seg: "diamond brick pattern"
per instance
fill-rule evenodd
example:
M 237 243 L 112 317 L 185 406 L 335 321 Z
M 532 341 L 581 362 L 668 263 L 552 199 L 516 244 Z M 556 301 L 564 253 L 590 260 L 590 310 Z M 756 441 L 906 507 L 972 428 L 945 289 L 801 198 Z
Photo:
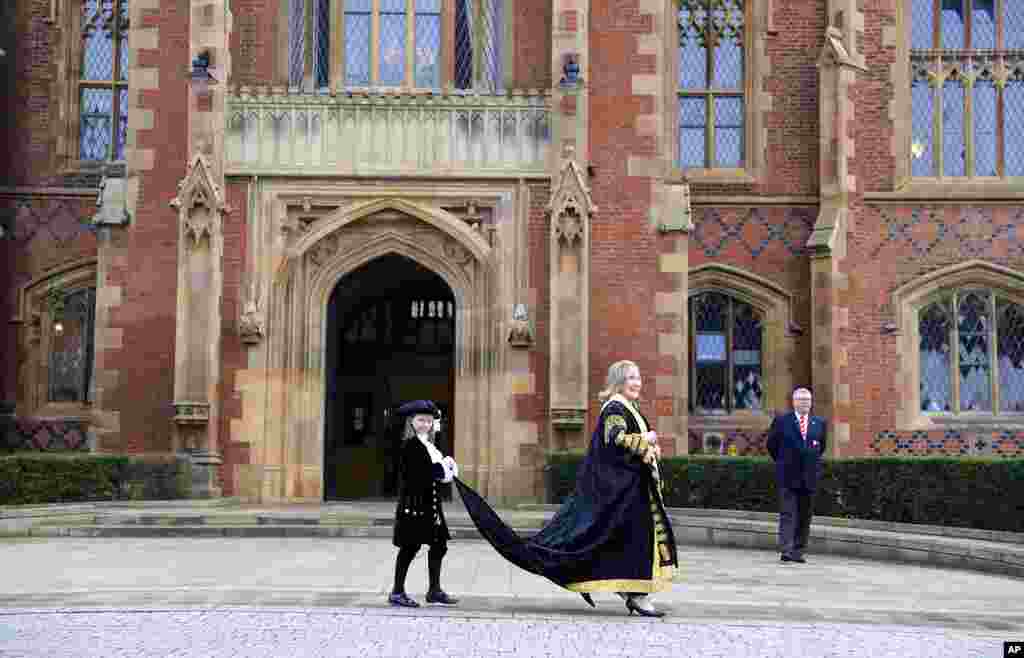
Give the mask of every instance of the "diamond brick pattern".
M 870 455 L 885 455 L 923 456 L 932 455 L 961 456 L 975 455 L 1014 458 L 1024 457 L 1024 432 L 1013 430 L 987 430 L 976 432 L 963 432 L 955 430 L 917 431 L 912 432 L 885 430 L 876 433 L 868 446 Z
M 988 207 L 963 207 L 956 219 L 948 220 L 943 208 L 938 206 L 918 206 L 913 208 L 909 214 L 899 213 L 892 209 L 879 206 L 869 206 L 877 211 L 881 219 L 878 243 L 869 251 L 873 260 L 887 251 L 898 252 L 908 249 L 913 258 L 919 260 L 935 255 L 940 246 L 955 249 L 958 255 L 965 258 L 996 258 L 1005 254 L 1012 258 L 1024 257 L 1024 245 L 1019 238 L 1024 238 L 1024 209 L 1014 209 L 1009 222 L 997 224 L 992 209 Z
M 17 451 L 88 451 L 89 448 L 85 425 L 80 421 L 59 419 L 60 420 L 25 418 L 16 418 L 6 436 L 0 435 L 0 450 Z
M 771 218 L 765 209 L 753 208 L 725 219 L 717 208 L 702 208 L 690 240 L 708 257 L 716 257 L 736 242 L 755 259 L 771 248 L 780 248 L 793 255 L 802 254 L 815 222 L 815 213 L 813 209 L 793 208 L 785 210 L 780 222 L 775 212 Z

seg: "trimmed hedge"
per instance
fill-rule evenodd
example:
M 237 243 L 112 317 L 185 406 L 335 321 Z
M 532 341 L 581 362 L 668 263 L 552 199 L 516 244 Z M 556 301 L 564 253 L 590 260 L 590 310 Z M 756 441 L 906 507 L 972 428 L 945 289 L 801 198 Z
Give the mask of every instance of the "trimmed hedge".
M 824 475 L 815 497 L 814 511 L 817 515 L 906 523 L 955 526 L 1018 532 L 1024 532 L 1024 459 L 931 457 L 879 457 L 825 460 Z M 778 512 L 774 465 L 768 457 L 720 457 L 690 456 L 667 459 L 660 463 L 667 506 L 769 512 Z M 583 457 L 579 452 L 550 453 L 547 469 L 548 502 L 560 502 L 574 491 L 577 468 Z
M 115 456 L 62 453 L 21 453 L 12 455 L 0 456 L 0 505 L 98 501 L 131 499 L 142 500 L 175 499 L 188 498 L 190 493 L 191 470 L 188 458 L 170 455 L 148 456 Z

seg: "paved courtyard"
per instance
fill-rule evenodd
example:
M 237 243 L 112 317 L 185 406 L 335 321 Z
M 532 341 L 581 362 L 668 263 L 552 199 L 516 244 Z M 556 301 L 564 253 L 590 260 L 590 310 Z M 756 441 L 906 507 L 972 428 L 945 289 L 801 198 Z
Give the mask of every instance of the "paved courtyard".
M 455 608 L 426 607 L 414 612 L 389 608 L 383 598 L 390 585 L 394 551 L 388 540 L 366 538 L 152 539 L 6 539 L 0 543 L 0 656 L 364 656 L 558 656 L 587 655 L 702 656 L 1002 656 L 1002 641 L 1024 639 L 1024 581 L 973 572 L 811 554 L 808 565 L 781 564 L 774 552 L 683 546 L 681 572 L 672 590 L 656 595 L 655 602 L 670 615 L 663 620 L 630 619 L 614 595 L 597 595 L 598 609 L 589 609 L 578 597 L 508 565 L 481 541 L 453 541 L 444 567 L 444 587 L 464 600 Z M 425 550 L 413 565 L 408 582 L 410 594 L 422 599 L 426 583 Z

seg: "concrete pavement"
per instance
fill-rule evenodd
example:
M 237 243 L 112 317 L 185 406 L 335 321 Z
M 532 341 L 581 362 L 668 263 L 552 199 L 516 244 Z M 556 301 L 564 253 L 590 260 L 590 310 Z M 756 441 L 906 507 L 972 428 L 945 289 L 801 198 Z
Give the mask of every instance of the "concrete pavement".
M 598 609 L 588 608 L 578 596 L 509 565 L 481 540 L 453 540 L 444 566 L 443 585 L 463 601 L 454 608 L 431 606 L 412 611 L 387 607 L 385 596 L 391 584 L 395 548 L 384 538 L 274 538 L 2 539 L 0 547 L 0 656 L 86 657 L 91 656 L 407 656 L 564 656 L 568 655 L 721 656 L 1000 656 L 1003 641 L 1024 639 L 1024 580 L 976 572 L 811 554 L 807 565 L 780 563 L 776 552 L 701 546 L 682 546 L 680 572 L 672 589 L 653 598 L 670 616 L 656 622 L 629 617 L 615 595 L 596 595 Z M 426 583 L 425 551 L 421 551 L 409 573 L 408 592 L 422 601 Z

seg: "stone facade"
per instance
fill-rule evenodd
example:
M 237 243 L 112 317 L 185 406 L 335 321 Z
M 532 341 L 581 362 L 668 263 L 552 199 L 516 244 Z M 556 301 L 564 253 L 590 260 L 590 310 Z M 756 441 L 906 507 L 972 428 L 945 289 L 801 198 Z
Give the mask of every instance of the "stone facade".
M 680 163 L 680 26 L 677 0 L 506 0 L 501 6 L 500 88 L 455 92 L 456 8 L 492 5 L 440 0 L 441 86 L 431 94 L 406 88 L 347 88 L 340 66 L 329 69 L 317 93 L 313 48 L 291 58 L 289 25 L 314 29 L 314 7 L 342 17 L 344 3 L 283 0 L 126 0 L 124 156 L 100 163 L 79 160 L 81 52 L 81 17 L 87 0 L 35 0 L 16 4 L 0 45 L 11 106 L 1 125 L 10 148 L 0 155 L 0 309 L 8 315 L 0 336 L 0 415 L 13 406 L 20 448 L 192 454 L 199 493 L 265 502 L 323 500 L 332 368 L 325 354 L 333 334 L 331 294 L 375 259 L 396 254 L 439 276 L 455 305 L 449 383 L 436 390 L 450 396 L 452 447 L 466 477 L 494 501 L 540 499 L 545 452 L 586 445 L 607 366 L 622 357 L 638 361 L 645 378 L 645 407 L 670 455 L 734 446 L 740 455 L 764 452 L 764 431 L 795 385 L 813 387 L 817 412 L 832 421 L 832 455 L 1024 453 L 1024 422 L 1006 404 L 995 412 L 935 413 L 922 408 L 920 314 L 945 290 L 983 289 L 1011 302 L 1024 301 L 1020 178 L 913 177 L 909 1 L 726 2 L 742 10 L 741 167 L 683 167 Z M 720 294 L 758 317 L 756 404 L 729 403 L 709 414 L 698 382 L 693 299 Z M 51 400 L 60 298 L 94 287 L 88 390 L 70 400 Z M 1024 343 L 1024 327 L 1007 325 L 996 338 L 1000 351 Z M 329 56 L 342 57 L 341 31 L 331 22 Z M 1008 399 L 1009 383 L 992 374 L 996 399 Z M 310 12 L 296 23 L 290 12 L 301 5 Z

